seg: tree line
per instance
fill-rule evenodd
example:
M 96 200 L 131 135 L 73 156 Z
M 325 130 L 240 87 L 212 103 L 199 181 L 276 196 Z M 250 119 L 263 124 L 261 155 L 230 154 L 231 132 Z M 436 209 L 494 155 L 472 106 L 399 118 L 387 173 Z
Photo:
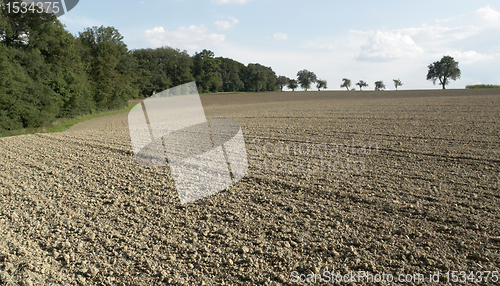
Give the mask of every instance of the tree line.
M 169 47 L 150 49 L 129 50 L 118 30 L 112 27 L 95 27 L 87 28 L 76 36 L 69 33 L 53 14 L 33 12 L 21 13 L 8 13 L 4 4 L 16 0 L 0 0 L 0 131 L 43 126 L 59 118 L 68 118 L 103 111 L 122 108 L 127 105 L 127 100 L 148 97 L 156 91 L 160 91 L 195 80 L 200 93 L 219 92 L 253 92 L 282 90 L 285 86 L 293 91 L 300 86 L 307 91 L 313 83 L 318 90 L 327 89 L 327 81 L 317 78 L 316 74 L 305 69 L 298 72 L 296 79 L 276 75 L 272 68 L 256 63 L 245 65 L 230 58 L 216 57 L 211 50 L 203 50 L 191 56 L 185 51 Z M 439 82 L 443 87 L 460 76 L 459 64 L 446 55 L 441 61 L 430 64 L 427 79 Z M 377 81 L 374 86 L 379 90 L 386 88 L 382 81 Z M 349 89 L 351 85 L 350 79 L 345 79 L 341 87 Z M 360 90 L 368 84 L 361 80 L 357 84 Z M 396 87 L 403 85 L 399 79 L 393 81 Z
M 129 50 L 118 30 L 112 27 L 95 27 L 87 28 L 75 36 L 68 32 L 54 14 L 33 12 L 21 13 L 8 13 L 4 4 L 14 0 L 0 0 L 0 131 L 43 126 L 59 118 L 67 118 L 126 107 L 127 100 L 148 97 L 155 91 L 159 91 L 195 80 L 200 93 L 221 92 L 277 91 L 276 74 L 272 69 L 257 63 L 245 65 L 229 58 L 215 57 L 213 52 L 204 50 L 191 56 L 185 51 L 168 47 L 152 49 Z
M 299 84 L 306 91 L 311 88 L 311 84 L 316 83 L 316 87 L 319 92 L 322 88 L 325 89 L 327 88 L 327 80 L 318 79 L 315 73 L 304 69 L 297 72 L 297 79 L 291 79 L 285 76 L 281 75 L 277 77 L 276 82 L 282 92 L 285 86 L 294 91 L 298 88 Z
M 346 88 L 348 92 L 349 90 L 355 90 L 354 88 L 350 89 L 351 87 L 351 80 L 346 78 L 343 78 L 342 83 L 340 86 L 342 88 Z M 380 80 L 375 82 L 375 91 L 384 90 L 386 87 L 382 80 Z M 369 86 L 367 85 L 369 84 L 362 80 L 358 81 L 355 85 L 359 86 L 360 90 L 361 92 L 363 88 Z M 396 89 L 396 91 L 398 87 L 403 85 L 402 81 L 399 79 L 393 79 L 393 82 Z

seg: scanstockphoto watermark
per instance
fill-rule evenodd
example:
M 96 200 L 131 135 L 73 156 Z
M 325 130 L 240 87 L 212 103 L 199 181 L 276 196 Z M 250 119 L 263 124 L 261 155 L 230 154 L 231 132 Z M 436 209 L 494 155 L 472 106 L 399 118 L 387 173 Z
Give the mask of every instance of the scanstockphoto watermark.
M 256 173 L 282 173 L 303 174 L 312 175 L 326 172 L 333 173 L 360 173 L 365 171 L 367 167 L 364 158 L 371 155 L 378 155 L 379 151 L 379 145 L 375 142 L 367 142 L 357 141 L 353 138 L 345 142 L 316 142 L 314 138 L 307 138 L 305 142 L 271 142 L 256 138 L 250 141 L 250 149 L 248 154 L 250 167 L 249 171 Z

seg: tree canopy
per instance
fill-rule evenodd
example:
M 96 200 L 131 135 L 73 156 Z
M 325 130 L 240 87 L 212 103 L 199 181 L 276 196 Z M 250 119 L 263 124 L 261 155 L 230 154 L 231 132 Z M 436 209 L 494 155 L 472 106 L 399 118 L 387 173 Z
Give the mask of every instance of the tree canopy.
M 293 91 L 298 88 L 298 84 L 297 80 L 293 79 L 290 79 L 288 84 L 287 87 Z
M 123 36 L 113 27 L 100 27 L 85 28 L 84 32 L 79 33 L 79 40 L 81 47 L 82 60 L 87 68 L 87 72 L 91 80 L 91 84 L 95 102 L 99 108 L 106 109 L 111 109 L 120 108 L 126 105 L 128 99 L 137 97 L 139 90 L 134 84 L 134 79 L 137 68 L 137 62 L 123 41 Z
M 39 127 L 58 118 L 88 113 L 94 108 L 90 87 L 90 83 L 80 58 L 79 47 L 75 39 L 63 26 L 53 14 L 31 12 L 23 13 L 9 13 L 2 4 L 0 12 L 0 130 L 9 130 L 30 127 Z
M 326 89 L 327 87 L 327 81 L 325 80 L 318 79 L 317 82 L 316 86 L 318 89 L 319 92 L 321 88 Z
M 375 90 L 377 91 L 385 89 L 385 83 L 384 85 L 383 81 L 376 81 L 375 84 Z
M 348 92 L 349 90 L 349 89 L 351 86 L 351 80 L 346 78 L 343 78 L 343 82 L 340 86 L 341 88 L 345 87 L 347 90 Z
M 461 77 L 461 72 L 458 66 L 458 62 L 454 60 L 454 58 L 450 56 L 445 56 L 439 61 L 437 61 L 429 65 L 428 68 L 427 80 L 432 80 L 433 84 L 436 84 L 436 81 L 439 80 L 439 84 L 442 85 L 442 89 L 445 89 L 445 86 L 449 84 L 450 79 L 455 80 Z
M 316 82 L 318 80 L 317 79 L 316 75 L 312 72 L 305 69 L 300 71 L 297 74 L 297 80 L 301 87 L 307 91 L 311 86 L 311 84 Z
M 282 92 L 283 90 L 283 88 L 289 83 L 290 79 L 288 77 L 280 75 L 280 76 L 277 77 L 277 84 L 279 87 Z
M 403 85 L 400 79 L 393 79 L 394 85 L 397 91 L 398 86 L 402 86 Z
M 357 83 L 355 84 L 358 85 L 360 89 L 361 92 L 363 87 L 367 87 L 368 85 L 365 81 L 361 80 Z

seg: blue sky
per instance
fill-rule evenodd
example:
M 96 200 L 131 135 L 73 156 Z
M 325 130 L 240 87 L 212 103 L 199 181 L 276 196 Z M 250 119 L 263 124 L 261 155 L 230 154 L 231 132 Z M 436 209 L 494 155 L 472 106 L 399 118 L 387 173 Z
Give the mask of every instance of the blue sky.
M 277 74 L 295 78 L 298 70 L 306 69 L 315 72 L 318 78 L 328 80 L 328 90 L 339 90 L 343 77 L 350 78 L 353 83 L 364 79 L 369 85 L 367 89 L 373 89 L 375 80 L 383 80 L 388 89 L 394 89 L 392 79 L 400 78 L 404 85 L 398 89 L 425 89 L 440 88 L 425 79 L 428 65 L 446 55 L 454 57 L 462 71 L 462 78 L 450 84 L 448 88 L 463 88 L 468 84 L 484 83 L 500 85 L 500 1 L 425 0 L 413 1 L 367 1 L 363 0 L 345 1 L 225 0 L 141 0 L 116 1 L 81 0 L 77 6 L 59 19 L 71 33 L 76 35 L 87 27 L 96 26 L 112 26 L 118 29 L 129 49 L 150 48 L 169 46 L 185 50 L 191 55 L 203 49 L 212 50 L 216 56 L 228 57 L 246 64 L 257 63 L 272 67 Z

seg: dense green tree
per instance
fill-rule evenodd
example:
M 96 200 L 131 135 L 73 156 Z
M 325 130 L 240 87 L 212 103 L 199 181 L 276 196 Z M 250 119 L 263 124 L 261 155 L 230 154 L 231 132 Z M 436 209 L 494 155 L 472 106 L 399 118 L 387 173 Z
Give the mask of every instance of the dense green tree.
M 434 85 L 438 79 L 441 85 L 443 90 L 445 87 L 449 82 L 450 79 L 455 80 L 461 77 L 461 72 L 458 66 L 458 62 L 454 60 L 454 58 L 450 56 L 444 56 L 441 60 L 433 63 L 428 66 L 427 80 L 432 80 Z
M 293 91 L 297 88 L 298 88 L 298 84 L 297 80 L 293 79 L 290 79 L 288 84 L 287 87 Z
M 3 122 L 9 122 L 10 127 L 3 125 L 2 129 L 13 129 L 21 127 L 37 127 L 48 123 L 58 117 L 70 116 L 78 114 L 87 113 L 93 108 L 93 104 L 86 75 L 80 60 L 79 53 L 74 37 L 64 29 L 63 25 L 59 22 L 53 14 L 40 13 L 27 11 L 26 13 L 8 13 L 4 6 L 0 10 L 0 44 L 2 52 L 2 70 L 4 75 L 0 79 L 0 88 L 1 92 L 0 109 Z M 7 121 L 6 116 L 11 117 Z
M 214 53 L 212 51 L 204 49 L 203 51 L 195 53 L 193 57 L 193 75 L 195 78 L 197 85 L 199 93 L 214 92 L 218 92 L 221 87 L 222 87 L 223 83 L 222 77 L 219 71 L 221 63 L 220 59 L 214 57 Z
M 245 85 L 245 91 L 255 92 L 264 91 L 273 91 L 277 90 L 276 78 L 277 78 L 276 74 L 270 67 L 266 67 L 260 64 L 250 63 L 245 69 L 242 74 L 242 80 Z
M 276 82 L 277 76 L 275 72 L 273 71 L 271 67 L 262 66 L 264 71 L 265 77 L 264 90 L 267 91 L 276 91 L 278 90 L 278 86 Z
M 360 89 L 361 92 L 363 87 L 367 87 L 368 85 L 365 81 L 361 80 L 357 83 L 355 84 L 358 85 Z
M 254 91 L 259 92 L 262 86 L 265 82 L 265 75 L 263 70 L 259 64 L 248 64 L 247 69 L 247 85 L 246 85 L 249 91 Z
M 340 86 L 341 88 L 345 87 L 347 90 L 348 92 L 349 90 L 349 89 L 351 86 L 351 80 L 346 78 L 343 78 L 343 82 Z
M 283 90 L 283 88 L 289 83 L 290 79 L 288 77 L 280 75 L 280 76 L 277 77 L 277 84 L 279 87 L 282 92 Z
M 393 79 L 394 85 L 397 91 L 398 86 L 402 86 L 403 85 L 400 79 Z
M 313 82 L 314 84 L 317 80 L 317 79 L 316 75 L 312 72 L 305 69 L 300 71 L 297 74 L 297 80 L 301 87 L 307 91 L 310 87 Z
M 163 51 L 157 52 L 158 49 L 141 49 L 135 50 L 132 53 L 136 60 L 138 65 L 136 85 L 139 87 L 141 97 L 150 97 L 154 91 L 162 91 L 173 86 L 173 84 L 166 71 L 165 62 L 168 61 L 169 57 L 162 58 L 161 54 L 167 53 L 167 51 Z M 167 48 L 158 48 L 162 50 Z M 190 56 L 189 59 L 191 61 Z
M 128 99 L 136 98 L 138 94 L 138 88 L 134 85 L 137 66 L 135 59 L 123 41 L 123 36 L 113 27 L 94 27 L 90 28 L 86 28 L 84 32 L 79 33 L 79 39 L 82 49 L 82 59 L 86 66 L 87 72 L 92 82 L 92 90 L 94 98 L 98 108 L 103 109 L 112 109 L 121 107 L 125 105 Z
M 192 59 L 186 51 L 182 51 L 169 47 L 162 47 L 155 49 L 146 49 L 134 50 L 132 53 L 137 62 L 138 66 L 136 84 L 139 88 L 142 97 L 148 97 L 155 91 L 159 92 L 169 88 L 183 84 L 194 80 L 191 70 L 192 66 Z
M 7 47 L 0 42 L 0 131 L 6 130 L 19 129 L 28 126 L 38 115 L 40 111 L 36 105 L 32 103 L 29 95 L 35 86 L 32 79 L 23 66 L 14 58 L 16 50 Z
M 221 62 L 220 69 L 220 73 L 222 77 L 223 83 L 222 87 L 222 91 L 227 92 L 234 92 L 238 91 L 243 90 L 244 84 L 240 77 L 241 72 L 245 69 L 245 65 L 234 60 L 227 58 L 223 58 L 219 58 Z
M 325 80 L 318 79 L 317 82 L 316 86 L 318 89 L 319 92 L 321 88 L 326 89 L 327 87 L 327 81 Z
M 375 90 L 377 91 L 382 90 L 386 88 L 384 83 L 382 82 L 384 81 L 376 81 L 375 84 Z

